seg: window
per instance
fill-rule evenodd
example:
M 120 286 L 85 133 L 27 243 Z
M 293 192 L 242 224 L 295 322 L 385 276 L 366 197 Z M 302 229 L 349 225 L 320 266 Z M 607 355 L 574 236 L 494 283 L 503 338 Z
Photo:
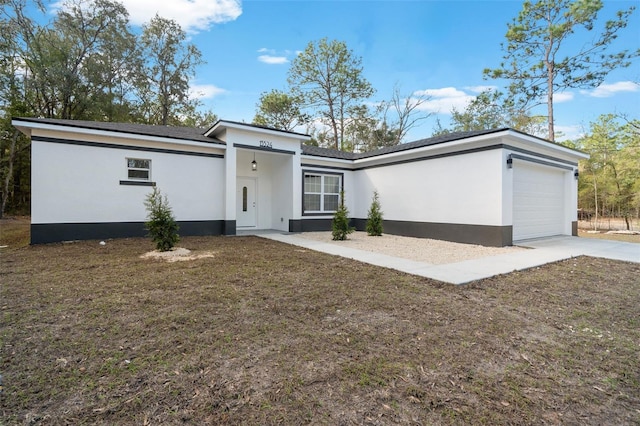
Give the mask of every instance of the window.
M 128 173 L 127 178 L 131 180 L 142 181 L 150 181 L 151 177 L 150 174 L 151 160 L 145 159 L 141 159 L 127 158 L 127 163 Z
M 304 176 L 303 213 L 332 213 L 338 210 L 342 175 L 305 173 Z
M 245 185 L 242 190 L 242 210 L 243 212 L 247 212 L 248 196 L 248 189 Z

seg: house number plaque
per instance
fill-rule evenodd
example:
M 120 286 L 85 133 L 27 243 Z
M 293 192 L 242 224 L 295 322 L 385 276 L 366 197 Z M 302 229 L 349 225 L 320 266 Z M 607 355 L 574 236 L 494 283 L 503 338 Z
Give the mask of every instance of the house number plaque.
M 261 140 L 259 141 L 259 145 L 262 149 L 263 148 L 273 149 L 273 146 L 271 141 Z

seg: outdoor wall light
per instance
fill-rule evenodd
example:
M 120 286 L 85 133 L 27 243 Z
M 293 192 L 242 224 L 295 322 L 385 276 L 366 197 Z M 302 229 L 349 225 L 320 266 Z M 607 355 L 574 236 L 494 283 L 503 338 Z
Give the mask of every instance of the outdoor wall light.
M 255 157 L 255 152 L 254 154 L 254 158 L 252 162 L 251 163 L 251 168 L 253 172 L 257 171 L 258 164 L 257 163 Z
M 511 156 L 510 155 L 507 159 L 506 165 L 507 163 L 507 168 L 510 169 L 513 167 L 513 160 Z
M 576 180 L 579 178 L 579 172 L 577 168 L 574 173 L 574 176 Z

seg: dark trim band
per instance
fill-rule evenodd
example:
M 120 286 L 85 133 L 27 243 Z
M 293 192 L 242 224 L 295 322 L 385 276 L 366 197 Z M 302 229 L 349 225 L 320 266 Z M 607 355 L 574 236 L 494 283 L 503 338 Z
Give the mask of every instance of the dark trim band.
M 138 181 L 120 180 L 120 185 L 133 186 L 149 186 L 154 187 L 156 186 L 156 182 L 144 181 Z
M 32 137 L 32 141 L 55 143 L 73 145 L 94 147 L 101 148 L 116 149 L 138 151 L 160 153 L 213 158 L 224 158 L 223 154 L 217 154 L 187 151 L 167 149 L 135 146 L 112 144 L 108 143 L 96 142 L 80 141 L 37 136 Z
M 519 148 L 508 145 L 503 145 L 504 148 L 521 153 L 538 157 L 543 158 L 557 162 L 566 164 L 572 166 L 577 167 L 578 163 L 565 160 L 550 156 Z
M 365 170 L 366 169 L 384 167 L 416 162 L 436 159 L 462 155 L 504 148 L 505 147 L 501 144 L 482 147 L 453 152 L 440 154 L 428 155 L 409 159 L 366 166 L 354 168 L 353 171 Z
M 145 237 L 147 233 L 143 222 L 99 222 L 95 223 L 62 223 L 40 224 L 31 224 L 31 244 L 40 244 L 67 241 L 122 238 L 135 237 Z M 179 228 L 178 232 L 180 236 L 208 236 L 223 235 L 224 220 L 204 220 L 200 221 L 178 221 Z
M 222 232 L 221 230 L 222 235 L 236 235 L 236 221 L 234 220 L 226 220 L 222 221 Z
M 284 154 L 295 155 L 295 151 L 286 150 L 280 149 L 276 149 L 250 145 L 240 144 L 235 143 L 232 145 L 236 148 L 246 149 L 260 151 L 269 152 L 280 153 Z
M 384 234 L 434 239 L 461 243 L 500 247 L 512 245 L 512 226 L 498 226 L 437 223 L 383 220 Z M 302 220 L 289 220 L 289 232 L 307 232 L 330 231 L 332 219 L 302 219 Z M 350 225 L 361 231 L 366 230 L 366 219 L 355 218 L 350 220 Z
M 406 221 L 392 221 L 384 220 L 383 223 L 384 232 L 389 234 L 421 238 L 427 238 L 469 244 L 476 244 L 485 246 L 500 247 L 512 245 L 512 226 L 470 225 L 472 224 L 446 223 L 418 222 Z M 366 219 L 355 219 L 356 228 L 364 230 L 366 226 Z
M 306 163 L 301 163 L 302 168 L 303 167 L 308 167 L 321 169 L 336 170 L 346 171 L 350 171 L 354 170 L 352 168 L 332 166 L 317 165 Z M 353 160 L 348 160 L 351 161 Z
M 517 154 L 509 154 L 507 161 L 508 166 L 512 164 L 510 160 L 515 159 L 543 165 L 570 171 L 574 171 L 573 167 L 557 164 L 531 157 L 524 156 Z
M 363 170 L 373 168 L 383 167 L 421 161 L 430 160 L 455 156 L 470 154 L 474 153 L 499 149 L 507 149 L 525 154 L 531 155 L 566 164 L 577 167 L 577 163 L 534 152 L 503 144 L 496 144 L 483 147 L 469 149 L 465 150 L 446 153 L 422 156 L 409 159 L 383 163 L 372 165 L 367 165 L 360 167 L 356 167 L 352 169 L 344 169 L 355 171 Z M 308 165 L 311 167 L 324 167 L 322 166 L 316 166 Z M 374 159 L 379 157 L 368 157 Z M 358 160 L 349 160 L 353 162 Z

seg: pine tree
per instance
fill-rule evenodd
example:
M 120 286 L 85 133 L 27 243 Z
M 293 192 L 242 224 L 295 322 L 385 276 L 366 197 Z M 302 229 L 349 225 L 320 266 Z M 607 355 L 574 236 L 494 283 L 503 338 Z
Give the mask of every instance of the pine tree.
M 346 240 L 348 234 L 352 233 L 356 229 L 349 226 L 349 213 L 344 203 L 344 191 L 340 191 L 340 201 L 339 206 L 337 210 L 334 215 L 332 222 L 332 232 L 333 240 Z
M 368 216 L 366 226 L 366 231 L 369 236 L 381 236 L 383 232 L 383 218 L 379 198 L 378 192 L 374 190 L 372 202 L 370 208 L 368 212 Z
M 157 250 L 162 252 L 171 250 L 179 240 L 179 236 L 177 232 L 179 228 L 173 216 L 172 210 L 165 194 L 164 198 L 160 190 L 155 186 L 153 192 L 147 195 L 144 203 L 148 213 L 148 220 L 145 224 L 145 228 L 149 231 L 148 235 L 156 245 Z

